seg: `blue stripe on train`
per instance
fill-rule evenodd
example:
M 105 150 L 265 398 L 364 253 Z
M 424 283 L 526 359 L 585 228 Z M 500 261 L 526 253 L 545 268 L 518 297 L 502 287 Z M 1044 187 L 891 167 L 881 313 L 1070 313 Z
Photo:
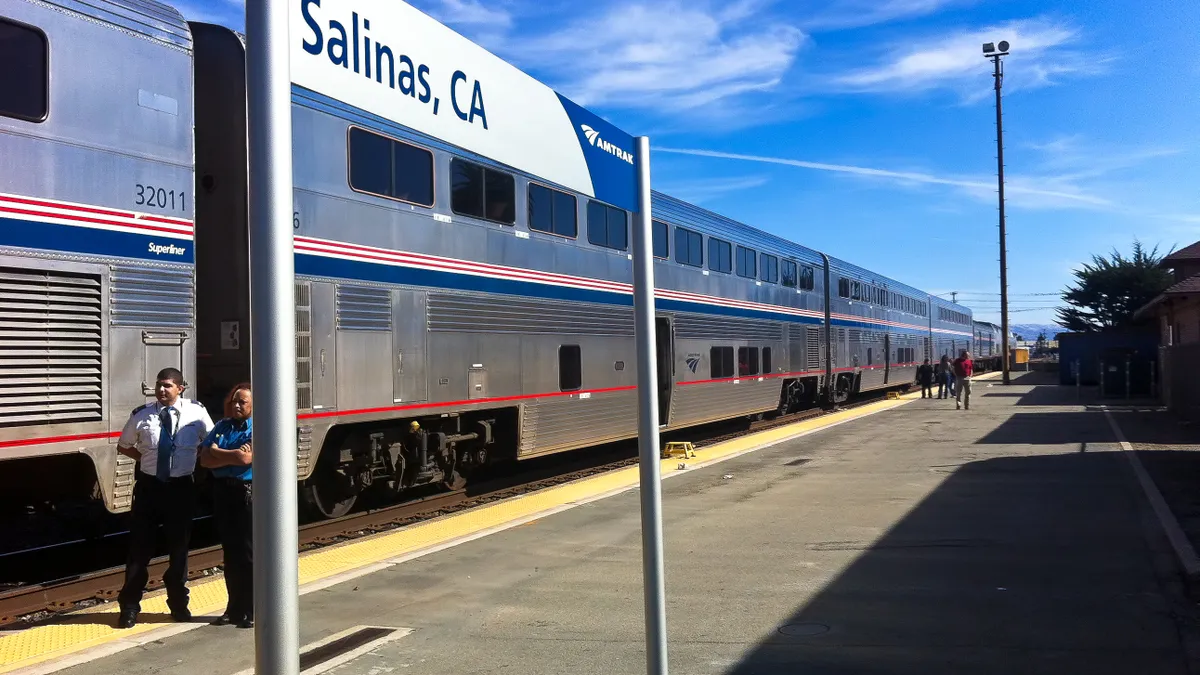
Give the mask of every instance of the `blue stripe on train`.
M 6 246 L 122 258 L 133 258 L 163 262 L 190 264 L 194 262 L 194 241 L 163 236 L 158 238 L 152 233 L 133 233 L 37 221 L 32 221 L 0 217 L 0 246 Z M 150 245 L 174 246 L 176 250 L 182 249 L 182 254 L 152 253 Z
M 303 275 L 437 288 L 495 293 L 569 301 L 589 302 L 623 306 L 632 306 L 632 296 L 625 294 L 463 274 L 451 272 L 412 268 L 298 253 L 296 257 L 296 273 Z M 656 299 L 656 307 L 665 310 L 694 312 L 735 317 L 766 318 L 804 324 L 821 325 L 822 319 L 776 312 L 667 299 Z M 880 329 L 880 325 L 863 322 L 834 319 L 834 325 Z M 928 331 L 890 327 L 892 333 L 911 333 L 927 337 Z

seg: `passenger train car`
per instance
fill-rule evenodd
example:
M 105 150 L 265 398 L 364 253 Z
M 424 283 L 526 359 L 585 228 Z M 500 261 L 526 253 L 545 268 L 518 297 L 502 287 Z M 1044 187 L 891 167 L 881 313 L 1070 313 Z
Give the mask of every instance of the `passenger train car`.
M 992 370 L 998 370 L 1002 368 L 1002 327 L 989 322 L 973 321 L 975 347 L 974 352 L 975 368 L 981 372 Z
M 314 90 L 292 86 L 299 469 L 306 503 L 321 516 L 341 515 L 368 489 L 394 493 L 428 481 L 458 482 L 466 469 L 636 437 L 636 383 L 628 209 L 438 138 Z M 114 450 L 128 411 L 147 400 L 159 368 L 182 365 L 194 397 L 213 407 L 233 383 L 250 379 L 244 42 L 222 26 L 185 22 L 173 8 L 150 0 L 14 0 L 0 7 L 0 59 L 14 70 L 0 76 L 0 459 L 9 462 L 1 480 L 9 497 L 45 499 L 91 491 L 114 513 L 129 508 L 135 465 Z M 656 192 L 652 198 L 656 287 L 660 423 L 667 429 L 799 407 L 911 382 L 921 359 L 973 348 L 971 311 L 886 277 Z

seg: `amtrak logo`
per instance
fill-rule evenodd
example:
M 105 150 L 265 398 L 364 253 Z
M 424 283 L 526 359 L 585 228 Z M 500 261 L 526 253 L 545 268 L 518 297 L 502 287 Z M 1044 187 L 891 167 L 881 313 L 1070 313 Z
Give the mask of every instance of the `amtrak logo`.
M 686 363 L 689 369 L 693 374 L 696 373 L 700 361 L 700 357 L 696 355 L 689 355 L 686 359 Z
M 604 140 L 600 136 L 600 132 L 586 124 L 581 124 L 580 127 L 588 141 L 591 145 L 620 159 L 631 165 L 635 164 L 632 153 L 626 151 Z

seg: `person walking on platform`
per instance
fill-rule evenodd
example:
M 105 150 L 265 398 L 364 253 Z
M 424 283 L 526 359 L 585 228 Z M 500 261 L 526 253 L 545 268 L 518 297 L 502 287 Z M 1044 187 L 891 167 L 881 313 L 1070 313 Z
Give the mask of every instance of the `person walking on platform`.
M 956 409 L 962 408 L 969 410 L 970 397 L 971 393 L 971 379 L 973 371 L 973 363 L 967 350 L 962 350 L 959 357 L 955 360 L 953 365 L 957 383 L 956 400 Z
M 148 576 L 147 567 L 154 551 L 156 529 L 161 524 L 168 544 L 169 564 L 163 576 L 171 617 L 178 622 L 190 621 L 189 596 L 186 586 L 189 544 L 194 502 L 193 474 L 196 464 L 197 447 L 214 425 L 202 404 L 181 397 L 187 385 L 181 372 L 175 368 L 165 368 L 157 374 L 155 388 L 156 401 L 135 409 L 123 429 L 117 443 L 119 453 L 139 461 L 140 467 L 136 474 L 129 528 L 130 543 L 123 586 L 118 596 L 120 610 L 117 627 L 130 628 L 136 624 Z
M 933 368 L 930 363 L 930 359 L 925 359 L 923 364 L 917 368 L 917 378 L 922 388 L 922 398 L 933 398 L 932 385 L 934 375 Z
M 212 624 L 217 625 L 235 624 L 240 628 L 253 628 L 252 513 L 252 397 L 250 384 L 244 383 L 235 386 L 226 397 L 224 404 L 224 418 L 217 423 L 203 443 L 199 456 L 201 466 L 210 469 L 214 480 L 213 491 L 214 512 L 222 544 L 224 561 L 224 575 L 228 598 L 227 610 Z
M 951 373 L 951 364 L 947 355 L 943 354 L 939 362 L 936 367 L 936 371 L 938 386 L 938 394 L 937 398 L 941 399 L 953 396 Z

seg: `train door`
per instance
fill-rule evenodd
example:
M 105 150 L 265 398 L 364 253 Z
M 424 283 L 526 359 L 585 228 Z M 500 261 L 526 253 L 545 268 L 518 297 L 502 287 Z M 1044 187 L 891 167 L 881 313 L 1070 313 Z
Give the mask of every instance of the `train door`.
M 884 383 L 886 384 L 890 382 L 890 368 L 893 360 L 892 357 L 890 334 L 885 334 L 884 337 L 883 358 L 884 372 Z
M 669 420 L 675 371 L 674 352 L 674 333 L 672 320 L 668 317 L 657 317 L 656 322 L 656 356 L 659 414 L 659 423 L 661 427 L 668 424 Z

